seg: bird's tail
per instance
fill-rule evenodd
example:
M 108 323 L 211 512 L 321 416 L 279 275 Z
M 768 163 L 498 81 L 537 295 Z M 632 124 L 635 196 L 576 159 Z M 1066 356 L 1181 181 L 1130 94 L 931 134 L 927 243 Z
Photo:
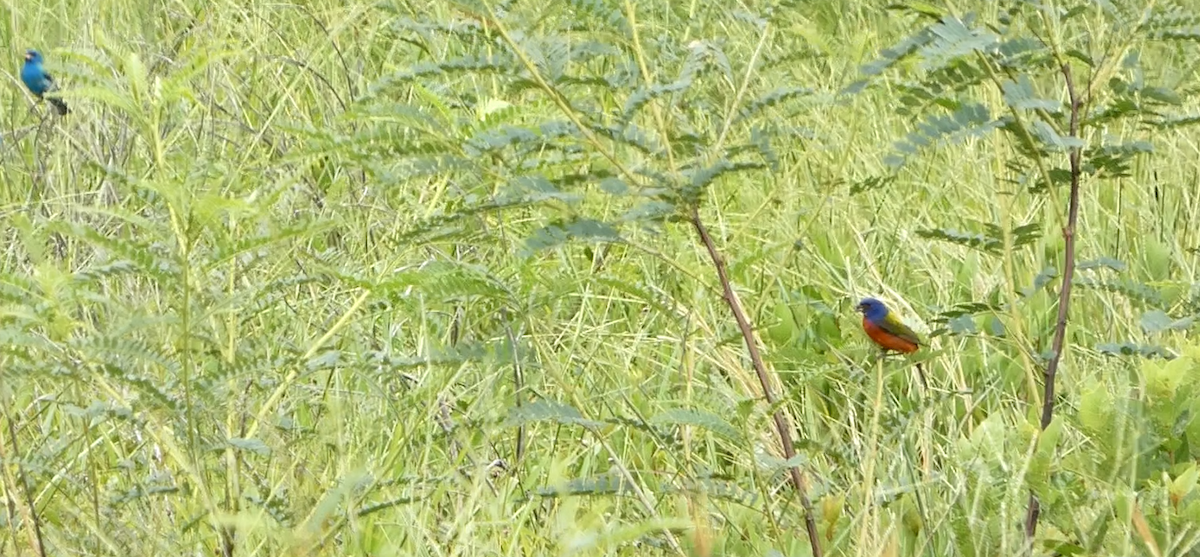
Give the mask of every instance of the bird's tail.
M 59 115 L 65 115 L 70 112 L 70 111 L 66 103 L 60 99 L 52 97 L 46 97 L 48 102 L 53 105 L 55 109 Z

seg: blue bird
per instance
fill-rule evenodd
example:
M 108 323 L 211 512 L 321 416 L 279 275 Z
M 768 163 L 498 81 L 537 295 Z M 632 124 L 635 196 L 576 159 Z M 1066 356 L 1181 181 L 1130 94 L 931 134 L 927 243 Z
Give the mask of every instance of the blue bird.
M 31 49 L 26 51 L 24 64 L 21 71 L 21 79 L 31 92 L 41 100 L 45 93 L 55 91 L 57 87 L 51 76 L 44 71 L 42 54 L 36 50 Z M 52 97 L 46 98 L 61 116 L 67 114 L 69 110 L 65 102 L 58 98 Z

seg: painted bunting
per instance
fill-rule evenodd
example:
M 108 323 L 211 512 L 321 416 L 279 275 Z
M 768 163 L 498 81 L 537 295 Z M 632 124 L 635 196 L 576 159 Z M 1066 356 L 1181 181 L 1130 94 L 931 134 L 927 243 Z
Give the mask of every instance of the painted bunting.
M 57 87 L 53 79 L 44 69 L 42 54 L 36 50 L 31 49 L 26 51 L 24 64 L 21 71 L 21 79 L 31 92 L 41 100 L 46 92 L 56 91 Z M 67 114 L 69 110 L 65 102 L 58 98 L 48 97 L 47 99 L 54 107 L 60 116 Z
M 881 301 L 873 298 L 864 298 L 855 309 L 863 314 L 862 327 L 867 334 L 885 353 L 890 350 L 904 353 L 911 353 L 917 351 L 922 343 L 918 335 L 910 328 L 897 319 Z M 927 387 L 927 382 L 922 368 L 919 363 L 917 366 L 922 383 Z

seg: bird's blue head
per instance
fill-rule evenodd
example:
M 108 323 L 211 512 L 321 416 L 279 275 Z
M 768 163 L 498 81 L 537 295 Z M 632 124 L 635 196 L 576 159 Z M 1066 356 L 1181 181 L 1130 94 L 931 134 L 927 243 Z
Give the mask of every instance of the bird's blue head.
M 37 64 L 39 65 L 43 63 L 43 59 L 42 55 L 39 51 L 32 49 L 28 49 L 25 54 L 25 62 L 33 64 Z
M 863 313 L 864 317 L 873 321 L 882 320 L 888 315 L 889 311 L 887 307 L 880 301 L 870 297 L 862 299 L 856 307 L 856 310 Z

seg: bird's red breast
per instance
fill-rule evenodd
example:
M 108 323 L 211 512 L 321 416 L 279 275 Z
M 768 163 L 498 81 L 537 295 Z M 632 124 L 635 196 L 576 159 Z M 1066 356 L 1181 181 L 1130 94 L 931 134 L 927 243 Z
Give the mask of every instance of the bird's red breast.
M 909 353 L 914 352 L 919 348 L 918 344 L 889 332 L 874 323 L 870 320 L 864 317 L 862 323 L 863 329 L 872 340 L 881 347 L 887 350 L 892 350 L 904 353 Z

